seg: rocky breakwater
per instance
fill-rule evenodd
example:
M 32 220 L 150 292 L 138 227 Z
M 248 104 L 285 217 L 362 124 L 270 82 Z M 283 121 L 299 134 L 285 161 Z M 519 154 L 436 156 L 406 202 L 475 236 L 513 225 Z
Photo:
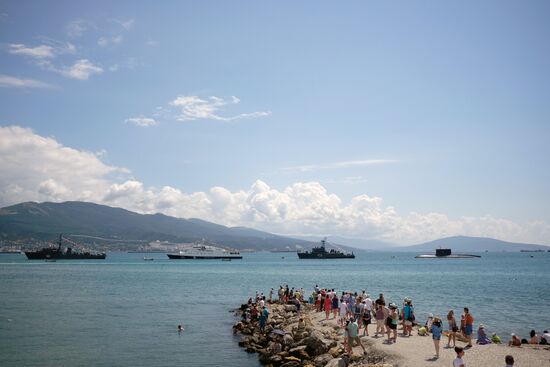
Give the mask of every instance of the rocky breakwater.
M 279 367 L 345 367 L 349 366 L 366 367 L 392 367 L 390 356 L 374 349 L 370 343 L 363 342 L 368 349 L 365 355 L 360 348 L 350 354 L 345 352 L 344 345 L 344 329 L 337 325 L 333 319 L 324 321 L 324 313 L 316 312 L 313 306 L 302 302 L 299 313 L 295 304 L 267 304 L 269 316 L 262 332 L 259 327 L 259 322 L 253 318 L 249 320 L 246 309 L 248 305 L 243 305 L 239 311 L 243 316 L 242 320 L 234 324 L 233 329 L 234 333 L 243 335 L 239 343 L 248 353 L 258 353 L 260 362 L 266 366 Z

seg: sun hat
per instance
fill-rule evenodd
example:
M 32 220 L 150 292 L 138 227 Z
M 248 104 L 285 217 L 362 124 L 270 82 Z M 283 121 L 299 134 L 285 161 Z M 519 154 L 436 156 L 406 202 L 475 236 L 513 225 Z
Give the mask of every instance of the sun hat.
M 516 334 L 514 333 L 512 333 L 511 336 L 516 336 Z
M 432 317 L 433 319 L 433 315 L 434 314 L 430 313 L 429 312 L 428 317 Z
M 480 328 L 484 328 L 484 324 L 480 324 L 479 327 Z

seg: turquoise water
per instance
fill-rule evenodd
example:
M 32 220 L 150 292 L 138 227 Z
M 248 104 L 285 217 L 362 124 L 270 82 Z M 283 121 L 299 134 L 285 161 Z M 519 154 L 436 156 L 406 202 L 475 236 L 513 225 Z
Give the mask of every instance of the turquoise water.
M 268 289 L 283 284 L 305 288 L 309 293 L 315 284 L 338 289 L 365 289 L 373 295 L 383 292 L 389 300 L 400 304 L 405 296 L 413 297 L 419 321 L 429 312 L 444 316 L 450 307 L 460 314 L 464 306 L 468 306 L 477 321 L 485 324 L 489 330 L 505 335 L 515 332 L 525 337 L 530 329 L 550 329 L 550 253 L 484 253 L 482 259 L 430 260 L 414 259 L 410 253 L 359 253 L 355 260 L 298 260 L 295 253 L 268 253 L 244 254 L 244 259 L 229 262 L 215 261 L 170 260 L 163 254 L 154 254 L 155 261 L 142 261 L 144 254 L 109 253 L 105 261 L 61 261 L 53 262 L 29 261 L 22 255 L 0 255 L 0 360 L 2 366 L 218 366 L 225 365 L 258 366 L 257 356 L 247 354 L 237 346 L 238 338 L 232 335 L 231 329 L 234 319 L 230 309 L 237 307 L 258 290 L 267 293 Z M 184 323 L 185 332 L 178 334 L 176 328 L 179 323 Z

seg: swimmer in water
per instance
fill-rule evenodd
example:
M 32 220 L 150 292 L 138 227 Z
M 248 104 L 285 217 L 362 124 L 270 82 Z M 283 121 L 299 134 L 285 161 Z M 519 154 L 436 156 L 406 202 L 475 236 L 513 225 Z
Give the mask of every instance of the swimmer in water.
M 184 329 L 182 325 L 180 325 L 182 324 L 178 325 L 178 332 L 180 333 L 184 331 Z

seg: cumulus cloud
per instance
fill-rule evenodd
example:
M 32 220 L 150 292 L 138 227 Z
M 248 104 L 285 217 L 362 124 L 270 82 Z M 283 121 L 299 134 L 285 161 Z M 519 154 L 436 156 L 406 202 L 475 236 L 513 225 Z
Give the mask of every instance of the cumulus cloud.
M 230 121 L 239 119 L 263 117 L 270 115 L 271 111 L 264 111 L 238 114 L 233 116 L 221 116 L 220 113 L 223 109 L 224 106 L 240 104 L 240 99 L 234 96 L 232 96 L 228 99 L 212 96 L 205 99 L 195 96 L 179 96 L 170 103 L 170 105 L 179 108 L 180 112 L 176 119 L 179 121 L 188 121 L 205 119 L 223 121 Z
M 54 88 L 54 86 L 44 82 L 38 80 L 30 79 L 24 79 L 2 74 L 0 74 L 0 87 L 11 88 Z
M 112 183 L 108 177 L 112 174 L 126 172 L 122 169 L 107 165 L 100 160 L 94 153 L 78 150 L 64 146 L 52 138 L 39 136 L 30 129 L 15 126 L 0 127 L 0 173 L 0 202 L 2 206 L 30 200 L 37 201 L 53 200 L 57 201 L 68 200 L 77 200 L 100 201 Z
M 59 71 L 63 76 L 74 79 L 83 80 L 87 80 L 91 75 L 96 74 L 100 74 L 103 72 L 103 68 L 90 62 L 89 60 L 85 59 L 79 59 L 73 66 L 61 69 Z
M 136 117 L 132 118 L 129 118 L 124 121 L 128 123 L 143 127 L 148 127 L 157 125 L 158 123 L 155 119 L 143 117 Z
M 273 188 L 266 182 L 258 180 L 246 189 L 234 191 L 218 186 L 205 191 L 187 193 L 181 189 L 169 186 L 159 187 L 148 187 L 134 178 L 113 178 L 115 173 L 124 175 L 128 171 L 102 163 L 99 155 L 63 146 L 54 139 L 40 136 L 29 129 L 13 126 L 0 128 L 0 205 L 4 206 L 30 200 L 45 201 L 85 200 L 124 208 L 142 213 L 157 213 L 186 218 L 195 217 L 230 226 L 246 226 L 275 233 L 290 235 L 342 235 L 352 237 L 383 240 L 403 244 L 411 244 L 453 235 L 484 236 L 506 240 L 547 244 L 550 233 L 550 224 L 542 221 L 519 223 L 492 216 L 451 218 L 441 213 L 412 213 L 400 214 L 393 206 L 385 205 L 382 198 L 363 194 L 344 202 L 337 194 L 329 192 L 320 182 L 296 182 L 280 190 Z

